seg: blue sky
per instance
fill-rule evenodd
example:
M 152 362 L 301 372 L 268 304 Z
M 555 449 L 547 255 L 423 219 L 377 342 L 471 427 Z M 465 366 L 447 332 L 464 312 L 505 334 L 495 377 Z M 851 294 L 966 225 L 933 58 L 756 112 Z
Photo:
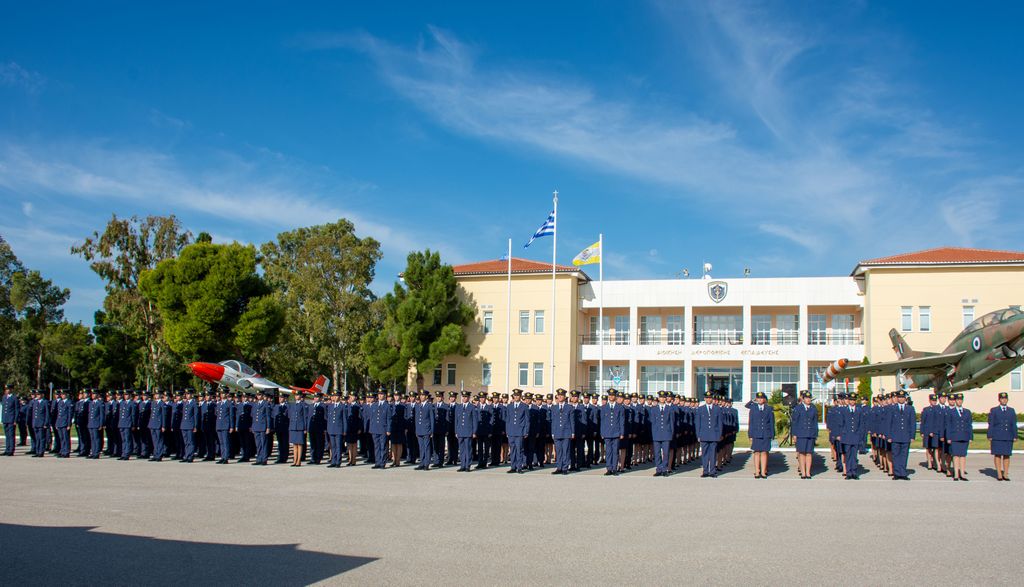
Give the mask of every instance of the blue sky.
M 275 3 L 180 3 L 164 10 L 127 3 L 8 3 L 0 20 L 0 232 L 25 262 L 74 292 L 66 315 L 89 324 L 103 297 L 102 284 L 68 248 L 105 224 L 110 215 L 178 214 L 193 232 L 208 231 L 219 241 L 265 242 L 284 230 L 349 217 L 360 232 L 384 243 L 375 290 L 388 290 L 410 250 L 431 247 L 452 263 L 498 258 L 511 236 L 518 255 L 549 260 L 550 240 L 520 249 L 546 216 L 554 189 L 560 191 L 559 260 L 565 263 L 604 232 L 607 279 L 667 278 L 711 260 L 715 276 L 778 276 L 846 274 L 860 259 L 943 245 L 1022 249 L 1024 236 L 1018 211 L 1024 189 L 1022 3 L 712 3 L 682 2 L 448 3 L 439 8 L 420 3 L 304 4 L 301 11 Z

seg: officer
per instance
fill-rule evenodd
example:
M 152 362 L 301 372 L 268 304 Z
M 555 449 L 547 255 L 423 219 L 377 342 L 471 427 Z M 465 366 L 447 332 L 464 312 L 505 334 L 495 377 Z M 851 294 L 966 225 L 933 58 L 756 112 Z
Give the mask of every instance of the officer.
M 89 443 L 90 446 L 89 459 L 98 459 L 103 446 L 102 434 L 106 416 L 106 408 L 105 403 L 98 390 L 93 389 L 88 406 L 87 425 L 90 440 Z
M 251 427 L 255 448 L 255 460 L 252 466 L 267 466 L 270 450 L 270 443 L 274 429 L 272 409 L 269 399 L 275 390 L 266 389 L 260 393 L 258 401 L 252 405 L 252 423 Z
M 56 403 L 56 415 L 54 419 L 54 428 L 58 450 L 57 458 L 70 458 L 70 428 L 74 419 L 74 405 L 68 397 L 68 391 L 62 389 L 59 394 L 60 398 Z
M 493 433 L 494 411 L 494 407 L 487 393 L 481 392 L 477 397 L 479 416 L 478 424 L 476 434 L 476 439 L 474 443 L 477 460 L 477 469 L 482 469 L 487 468 L 490 459 L 491 439 Z
M 999 392 L 998 397 L 998 405 L 992 408 L 988 415 L 988 429 L 987 436 L 990 441 L 990 451 L 993 456 L 995 469 L 997 473 L 997 481 L 1009 481 L 1008 473 L 1010 457 L 1012 453 L 1013 444 L 1017 437 L 1018 431 L 1016 414 L 1014 409 L 1008 406 L 1008 392 Z
M 848 480 L 855 480 L 859 478 L 859 467 L 857 459 L 859 451 L 866 429 L 865 410 L 858 409 L 855 402 L 850 401 L 848 406 L 840 409 L 837 415 L 837 439 L 840 443 L 844 456 L 844 477 Z
M 801 404 L 793 408 L 791 415 L 791 434 L 796 448 L 799 474 L 801 479 L 811 479 L 811 465 L 814 448 L 818 433 L 818 415 L 817 410 L 812 404 L 812 395 L 804 390 L 801 394 Z M 834 425 L 838 426 L 839 412 L 836 412 L 836 420 Z
M 302 461 L 302 455 L 306 442 L 306 434 L 311 414 L 310 406 L 305 400 L 306 394 L 298 390 L 295 394 L 295 401 L 289 405 L 288 411 L 289 431 L 289 442 L 291 446 L 292 456 L 292 460 L 291 467 L 301 467 Z
M 901 389 L 896 392 L 896 404 L 890 407 L 888 414 L 887 439 L 891 444 L 893 470 L 892 474 L 893 480 L 909 480 L 906 470 L 910 443 L 916 437 L 917 427 L 917 419 L 915 411 L 912 406 L 907 405 L 907 394 L 905 390 Z
M 391 406 L 391 411 L 388 440 L 390 441 L 390 457 L 393 467 L 400 467 L 402 457 L 404 450 L 404 442 L 406 434 L 406 405 L 402 397 L 396 394 L 388 396 L 388 402 Z
M 374 448 L 374 464 L 372 468 L 382 470 L 386 468 L 387 450 L 387 441 L 390 434 L 390 429 L 393 412 L 393 406 L 385 400 L 386 392 L 381 388 L 377 394 L 377 400 L 369 405 L 369 419 L 368 432 L 372 435 Z
M 166 400 L 167 396 L 166 394 L 155 393 L 150 408 L 150 415 L 148 423 L 148 428 L 152 443 L 152 453 L 148 460 L 155 462 L 161 462 L 165 454 L 166 449 L 164 439 L 164 435 L 170 421 L 171 415 L 171 409 Z
M 450 405 L 444 402 L 444 392 L 437 392 L 434 405 L 434 415 L 435 419 L 433 437 L 432 452 L 433 464 L 439 468 L 443 468 L 445 464 L 445 444 L 447 435 L 447 431 L 450 424 Z
M 566 402 L 567 390 L 560 388 L 556 390 L 554 404 L 548 408 L 548 415 L 547 419 L 550 423 L 551 435 L 555 444 L 554 451 L 556 469 L 551 473 L 555 475 L 567 475 L 572 464 L 571 451 L 571 443 L 577 438 L 578 432 L 577 426 L 576 407 Z
M 345 466 L 354 466 L 357 464 L 358 442 L 362 434 L 362 406 L 359 401 L 358 397 L 354 394 L 350 392 L 346 406 L 346 416 L 348 420 L 345 439 L 348 452 L 348 461 Z
M 510 468 L 508 473 L 523 473 L 526 466 L 526 456 L 524 452 L 524 443 L 530 432 L 529 407 L 522 400 L 522 389 L 514 389 L 512 393 L 512 399 L 503 411 L 505 423 L 505 431 L 508 439 Z
M 754 478 L 767 479 L 767 469 L 769 452 L 771 448 L 771 443 L 775 435 L 775 423 L 774 412 L 771 406 L 766 405 L 767 397 L 764 392 L 757 392 L 754 401 L 749 402 L 744 406 L 749 410 L 748 419 L 748 435 L 750 440 L 755 466 Z
M 670 463 L 671 443 L 676 435 L 676 426 L 678 422 L 676 406 L 668 404 L 670 393 L 661 389 L 657 395 L 657 405 L 646 407 L 647 419 L 650 423 L 650 427 L 656 471 L 654 477 L 670 477 Z
M 935 426 L 938 412 L 937 401 L 937 395 L 933 393 L 928 395 L 929 405 L 921 409 L 920 416 L 920 431 L 922 438 L 922 443 L 926 452 L 927 464 L 927 468 L 933 470 L 937 470 L 937 464 L 940 457 L 938 453 L 938 437 L 936 434 Z
M 949 442 L 949 452 L 952 458 L 954 474 L 953 480 L 966 481 L 966 457 L 969 444 L 973 437 L 973 424 L 970 410 L 963 408 L 963 393 L 957 393 L 954 397 L 955 407 L 949 409 L 946 418 L 946 438 Z
M 153 450 L 152 437 L 148 428 L 152 412 L 153 401 L 151 392 L 147 390 L 142 393 L 142 400 L 139 404 L 138 409 L 138 422 L 140 446 L 140 458 L 149 459 L 152 455 Z
M 138 416 L 136 404 L 128 397 L 124 397 L 120 402 L 119 408 L 117 413 L 118 417 L 117 424 L 121 441 L 121 452 L 118 460 L 128 461 L 133 451 L 134 447 L 132 434 L 138 425 Z
M 309 459 L 307 464 L 312 465 L 320 465 L 323 459 L 326 446 L 325 439 L 327 420 L 325 400 L 323 392 L 316 392 L 313 397 L 313 401 L 310 405 L 310 419 L 308 432 L 309 444 Z
M 431 401 L 430 392 L 426 390 L 419 390 L 419 401 L 413 405 L 413 415 L 414 430 L 418 442 L 420 461 L 415 470 L 429 470 L 433 457 L 432 453 L 434 429 L 436 419 L 435 406 Z
M 604 442 L 606 461 L 606 469 L 605 476 L 617 476 L 619 472 L 619 443 L 625 436 L 625 411 L 622 405 L 618 403 L 618 392 L 611 388 L 608 392 L 606 403 L 601 407 L 599 412 L 600 434 Z
M 182 394 L 179 389 L 170 394 L 164 394 L 165 412 L 165 431 L 163 435 L 165 455 L 179 461 L 182 456 L 182 445 L 180 433 L 182 413 Z
M 2 399 L 0 399 L 0 422 L 4 426 L 5 443 L 3 456 L 13 456 L 15 453 L 15 433 L 17 428 L 18 416 L 20 408 L 18 399 L 14 392 L 13 386 L 9 383 L 4 385 L 4 391 Z
M 181 462 L 194 463 L 196 449 L 195 444 L 197 431 L 199 427 L 200 415 L 199 406 L 194 397 L 191 388 L 185 390 L 183 401 L 179 401 L 180 420 L 178 421 L 181 451 L 180 452 Z
M 231 451 L 231 435 L 235 430 L 236 413 L 235 404 L 232 400 L 227 392 L 226 388 L 221 387 L 221 398 L 217 405 L 216 412 L 215 428 L 217 433 L 220 445 L 219 459 L 216 464 L 228 464 Z
M 273 406 L 273 414 L 275 435 L 278 448 L 278 455 L 275 462 L 281 464 L 288 462 L 289 458 L 289 449 L 290 445 L 289 441 L 290 427 L 288 402 L 284 394 L 277 392 L 275 395 L 276 405 Z
M 717 477 L 715 462 L 718 442 L 723 438 L 723 428 L 721 412 L 718 406 L 714 405 L 714 394 L 710 391 L 704 392 L 705 404 L 698 407 L 695 414 L 695 428 L 697 439 L 700 443 L 700 447 L 702 463 L 702 477 Z
M 42 390 L 33 390 L 34 397 L 30 404 L 30 410 L 31 428 L 33 432 L 32 441 L 32 451 L 33 457 L 43 458 L 45 452 L 45 438 L 46 430 L 50 424 L 50 420 L 49 402 L 43 398 Z
M 457 403 L 453 408 L 453 430 L 458 443 L 459 472 L 469 472 L 472 461 L 472 446 L 479 420 L 479 409 L 469 401 L 473 394 L 468 390 L 462 390 L 462 403 Z
M 340 468 L 341 464 L 341 456 L 343 441 L 347 419 L 345 412 L 345 407 L 341 400 L 340 392 L 336 390 L 331 397 L 331 401 L 327 404 L 325 412 L 326 418 L 326 431 L 329 442 L 330 459 L 327 468 Z

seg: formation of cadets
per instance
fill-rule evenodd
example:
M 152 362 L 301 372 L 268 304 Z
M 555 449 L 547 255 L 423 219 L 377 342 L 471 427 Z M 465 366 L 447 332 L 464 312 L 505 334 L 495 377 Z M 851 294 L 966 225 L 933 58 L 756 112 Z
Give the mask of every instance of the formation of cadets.
M 174 393 L 88 390 L 77 397 L 62 389 L 51 402 L 37 389 L 30 400 L 19 398 L 7 384 L 0 405 L 5 433 L 5 455 L 14 455 L 17 429 L 23 446 L 26 434 L 31 438 L 30 455 L 40 458 L 50 452 L 60 458 L 71 457 L 71 427 L 77 430 L 76 456 L 95 459 L 105 456 L 120 459 L 239 462 L 265 467 L 272 460 L 294 466 L 327 464 L 330 469 L 356 465 L 360 459 L 378 469 L 415 464 L 418 471 L 457 465 L 460 472 L 507 465 L 510 475 L 553 465 L 552 474 L 561 475 L 603 465 L 607 476 L 614 476 L 641 464 L 654 463 L 655 476 L 667 477 L 680 467 L 700 459 L 702 477 L 714 477 L 730 462 L 741 419 L 730 399 L 708 392 L 702 402 L 663 390 L 656 395 L 621 394 L 613 389 L 602 395 L 560 389 L 553 395 L 530 394 L 517 389 L 510 394 L 461 392 L 404 394 L 380 392 L 366 396 L 298 392 L 293 402 L 273 389 L 258 393 L 178 391 Z M 839 394 L 825 417 L 833 463 L 846 479 L 858 479 L 858 454 L 870 448 L 871 462 L 894 479 L 906 481 L 909 444 L 921 433 L 929 469 L 966 482 L 965 459 L 973 432 L 971 412 L 962 406 L 963 394 L 932 394 L 919 420 L 906 392 L 877 395 L 871 407 L 846 394 Z M 768 478 L 768 454 L 776 434 L 775 415 L 763 392 L 746 405 L 755 479 Z M 811 478 L 811 458 L 818 435 L 818 409 L 805 391 L 791 413 L 791 431 L 800 478 Z M 1017 432 L 1016 415 L 1001 392 L 998 405 L 990 411 L 988 433 L 998 479 L 1008 481 L 1009 458 Z

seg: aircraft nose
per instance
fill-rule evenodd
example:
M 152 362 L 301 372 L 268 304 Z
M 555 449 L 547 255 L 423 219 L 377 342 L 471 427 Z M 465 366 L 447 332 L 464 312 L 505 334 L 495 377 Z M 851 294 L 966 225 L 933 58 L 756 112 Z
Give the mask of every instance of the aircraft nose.
M 187 365 L 194 375 L 205 381 L 212 382 L 218 382 L 222 379 L 224 372 L 223 366 L 215 364 L 202 362 L 194 362 Z

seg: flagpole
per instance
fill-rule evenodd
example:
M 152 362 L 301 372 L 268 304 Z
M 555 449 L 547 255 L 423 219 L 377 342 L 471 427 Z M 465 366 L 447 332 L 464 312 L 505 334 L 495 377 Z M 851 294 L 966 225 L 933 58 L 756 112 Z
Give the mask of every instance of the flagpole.
M 555 335 L 556 313 L 556 269 L 557 247 L 557 221 L 558 199 L 558 190 L 553 191 L 553 238 L 552 261 L 552 299 L 550 356 L 551 360 L 551 373 L 549 385 L 550 394 L 554 394 L 555 386 Z
M 604 349 L 603 314 L 603 233 L 599 235 L 599 318 L 598 329 L 600 350 L 599 361 L 599 373 L 597 393 L 601 393 L 604 387 L 603 381 Z
M 503 390 L 504 393 L 510 393 L 510 345 L 511 323 L 511 291 L 512 245 L 512 239 L 508 238 L 507 268 L 507 301 L 506 334 L 505 373 L 505 386 Z

